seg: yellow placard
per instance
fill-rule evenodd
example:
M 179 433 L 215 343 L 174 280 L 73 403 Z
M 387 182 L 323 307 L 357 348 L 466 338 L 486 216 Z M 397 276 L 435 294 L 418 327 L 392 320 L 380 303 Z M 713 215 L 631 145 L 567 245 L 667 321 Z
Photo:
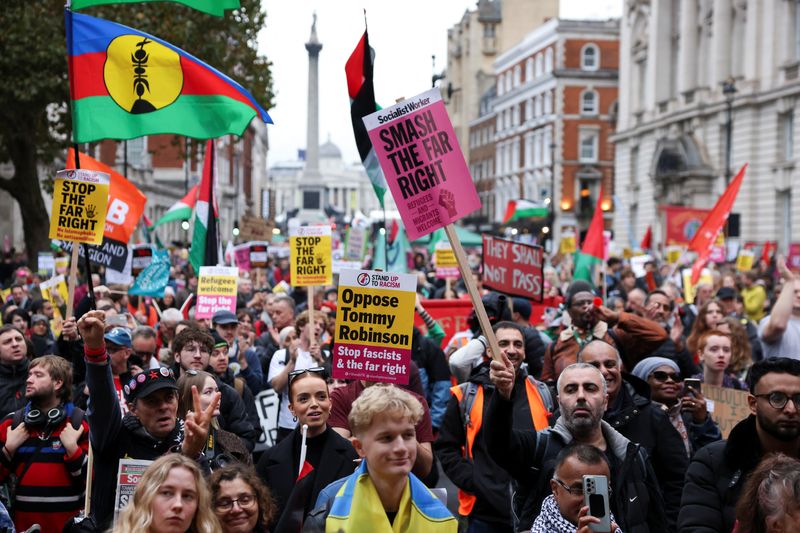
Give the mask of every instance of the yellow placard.
M 105 227 L 109 187 L 109 174 L 92 170 L 62 170 L 57 173 L 54 186 L 49 238 L 91 244 L 101 244 Z
M 416 296 L 416 277 L 410 274 L 344 269 L 340 272 L 333 361 L 333 377 L 343 379 L 359 379 L 404 384 L 408 383 L 414 311 Z
M 577 250 L 576 243 L 576 239 L 574 235 L 567 235 L 561 238 L 559 250 L 561 254 L 574 254 Z
M 319 286 L 332 284 L 332 257 L 331 226 L 305 226 L 290 229 L 290 260 L 291 286 Z
M 753 268 L 754 260 L 754 254 L 752 250 L 742 250 L 737 258 L 736 267 L 738 271 L 742 272 L 751 270 Z
M 677 263 L 680 259 L 683 249 L 678 247 L 671 246 L 667 248 L 667 259 L 668 263 L 673 264 Z
M 682 270 L 682 276 L 684 291 L 684 300 L 686 304 L 694 304 L 695 287 L 691 282 L 691 269 L 687 268 Z M 713 278 L 710 271 L 704 268 L 701 272 L 701 275 L 697 285 L 704 283 L 713 284 Z

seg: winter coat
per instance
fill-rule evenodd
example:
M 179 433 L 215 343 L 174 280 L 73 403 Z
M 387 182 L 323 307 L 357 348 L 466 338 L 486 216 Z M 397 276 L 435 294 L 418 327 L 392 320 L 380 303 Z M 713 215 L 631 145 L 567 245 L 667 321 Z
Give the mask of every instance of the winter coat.
M 674 531 L 679 509 L 685 473 L 688 466 L 688 459 L 682 438 L 660 406 L 649 399 L 650 391 L 647 383 L 632 375 L 624 374 L 622 385 L 617 395 L 614 405 L 610 405 L 604 415 L 604 420 L 627 439 L 640 445 L 647 451 L 664 499 L 665 511 L 670 529 Z
M 554 476 L 557 454 L 574 440 L 561 416 L 552 429 L 537 432 L 529 431 L 517 431 L 512 429 L 512 415 L 513 403 L 494 393 L 485 416 L 485 436 L 489 453 L 512 477 L 532 487 L 525 506 L 525 511 L 538 513 L 544 500 L 551 492 L 549 481 Z M 606 421 L 601 421 L 601 429 L 607 445 L 606 453 L 612 466 L 611 473 L 612 494 L 610 505 L 621 529 L 627 533 L 670 532 L 667 525 L 663 500 L 656 477 L 645 449 L 629 440 L 615 430 Z
M 735 507 L 747 478 L 764 456 L 756 428 L 755 415 L 750 415 L 735 426 L 731 431 L 727 441 L 720 441 L 708 445 L 697 452 L 688 468 L 678 521 L 678 531 L 695 533 L 726 532 L 732 531 L 736 519 Z
M 20 362 L 15 365 L 0 364 L 0 418 L 25 406 L 28 400 L 25 397 L 26 382 L 28 374 L 29 359 L 23 358 Z

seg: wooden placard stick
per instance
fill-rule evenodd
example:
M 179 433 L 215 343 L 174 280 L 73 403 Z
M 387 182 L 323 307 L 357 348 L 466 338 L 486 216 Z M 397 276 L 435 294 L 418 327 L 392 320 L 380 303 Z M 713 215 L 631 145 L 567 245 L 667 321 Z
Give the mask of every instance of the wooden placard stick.
M 314 286 L 307 286 L 307 299 L 308 321 L 307 325 L 308 329 L 309 347 L 315 343 L 316 343 L 315 335 L 314 312 Z
M 74 306 L 74 294 L 77 281 L 79 254 L 79 249 L 80 243 L 76 242 L 73 242 L 68 283 L 68 294 L 66 314 L 65 320 L 66 320 L 73 316 Z
M 500 350 L 490 322 L 484 307 L 470 268 L 463 248 L 456 234 L 455 226 L 451 223 L 444 227 L 445 231 L 455 255 L 459 269 L 466 286 L 483 334 L 487 341 L 493 359 L 500 360 Z

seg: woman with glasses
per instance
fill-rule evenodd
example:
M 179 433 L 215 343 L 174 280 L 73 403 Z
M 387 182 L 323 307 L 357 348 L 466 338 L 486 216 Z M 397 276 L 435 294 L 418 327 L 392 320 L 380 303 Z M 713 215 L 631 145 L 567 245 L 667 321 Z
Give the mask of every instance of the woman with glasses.
M 664 406 L 671 422 L 681 436 L 686 450 L 687 456 L 691 457 L 698 450 L 709 443 L 721 440 L 722 436 L 719 428 L 708 412 L 705 399 L 700 390 L 684 390 L 678 366 L 674 361 L 661 357 L 649 357 L 638 363 L 632 371 L 633 375 L 647 382 L 650 387 L 652 401 L 660 403 Z
M 234 461 L 238 461 L 250 465 L 252 464 L 252 456 L 237 435 L 221 429 L 218 422 L 219 408 L 217 408 L 214 413 L 207 442 L 203 452 L 207 465 L 212 471 L 221 468 Z M 201 409 L 207 409 L 219 389 L 216 381 L 210 373 L 199 370 L 190 369 L 184 371 L 177 382 L 179 398 L 178 415 L 179 419 L 185 419 L 187 413 L 193 409 L 192 387 L 196 386 L 199 396 Z
M 313 486 L 311 493 L 305 501 L 304 516 L 311 510 L 321 490 L 334 481 L 352 473 L 356 466 L 355 461 L 358 456 L 349 441 L 338 434 L 327 425 L 331 407 L 331 401 L 324 371 L 321 367 L 291 371 L 288 378 L 289 409 L 298 426 L 289 436 L 265 452 L 258 463 L 257 472 L 271 490 L 277 505 L 276 519 L 284 513 L 285 509 L 299 472 L 302 441 L 302 427 L 307 425 L 306 446 L 306 461 L 312 466 Z
M 269 524 L 273 519 L 276 510 L 269 490 L 258 477 L 251 467 L 234 463 L 214 472 L 209 481 L 212 497 L 214 511 L 222 526 L 222 533 L 269 533 Z
M 180 454 L 172 453 L 159 458 L 148 467 L 137 485 L 131 502 L 125 507 L 113 529 L 113 533 L 173 533 L 190 531 L 196 533 L 215 533 L 221 530 L 216 517 L 212 511 L 210 494 L 199 468 L 194 461 Z

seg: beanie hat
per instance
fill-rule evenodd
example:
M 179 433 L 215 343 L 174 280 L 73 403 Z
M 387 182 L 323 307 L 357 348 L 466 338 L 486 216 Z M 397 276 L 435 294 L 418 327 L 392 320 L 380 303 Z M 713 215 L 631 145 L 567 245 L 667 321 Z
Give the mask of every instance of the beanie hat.
M 661 366 L 668 366 L 673 369 L 676 373 L 680 374 L 680 370 L 677 364 L 670 359 L 662 357 L 648 357 L 639 362 L 633 369 L 631 373 L 635 376 L 646 381 L 652 372 Z

